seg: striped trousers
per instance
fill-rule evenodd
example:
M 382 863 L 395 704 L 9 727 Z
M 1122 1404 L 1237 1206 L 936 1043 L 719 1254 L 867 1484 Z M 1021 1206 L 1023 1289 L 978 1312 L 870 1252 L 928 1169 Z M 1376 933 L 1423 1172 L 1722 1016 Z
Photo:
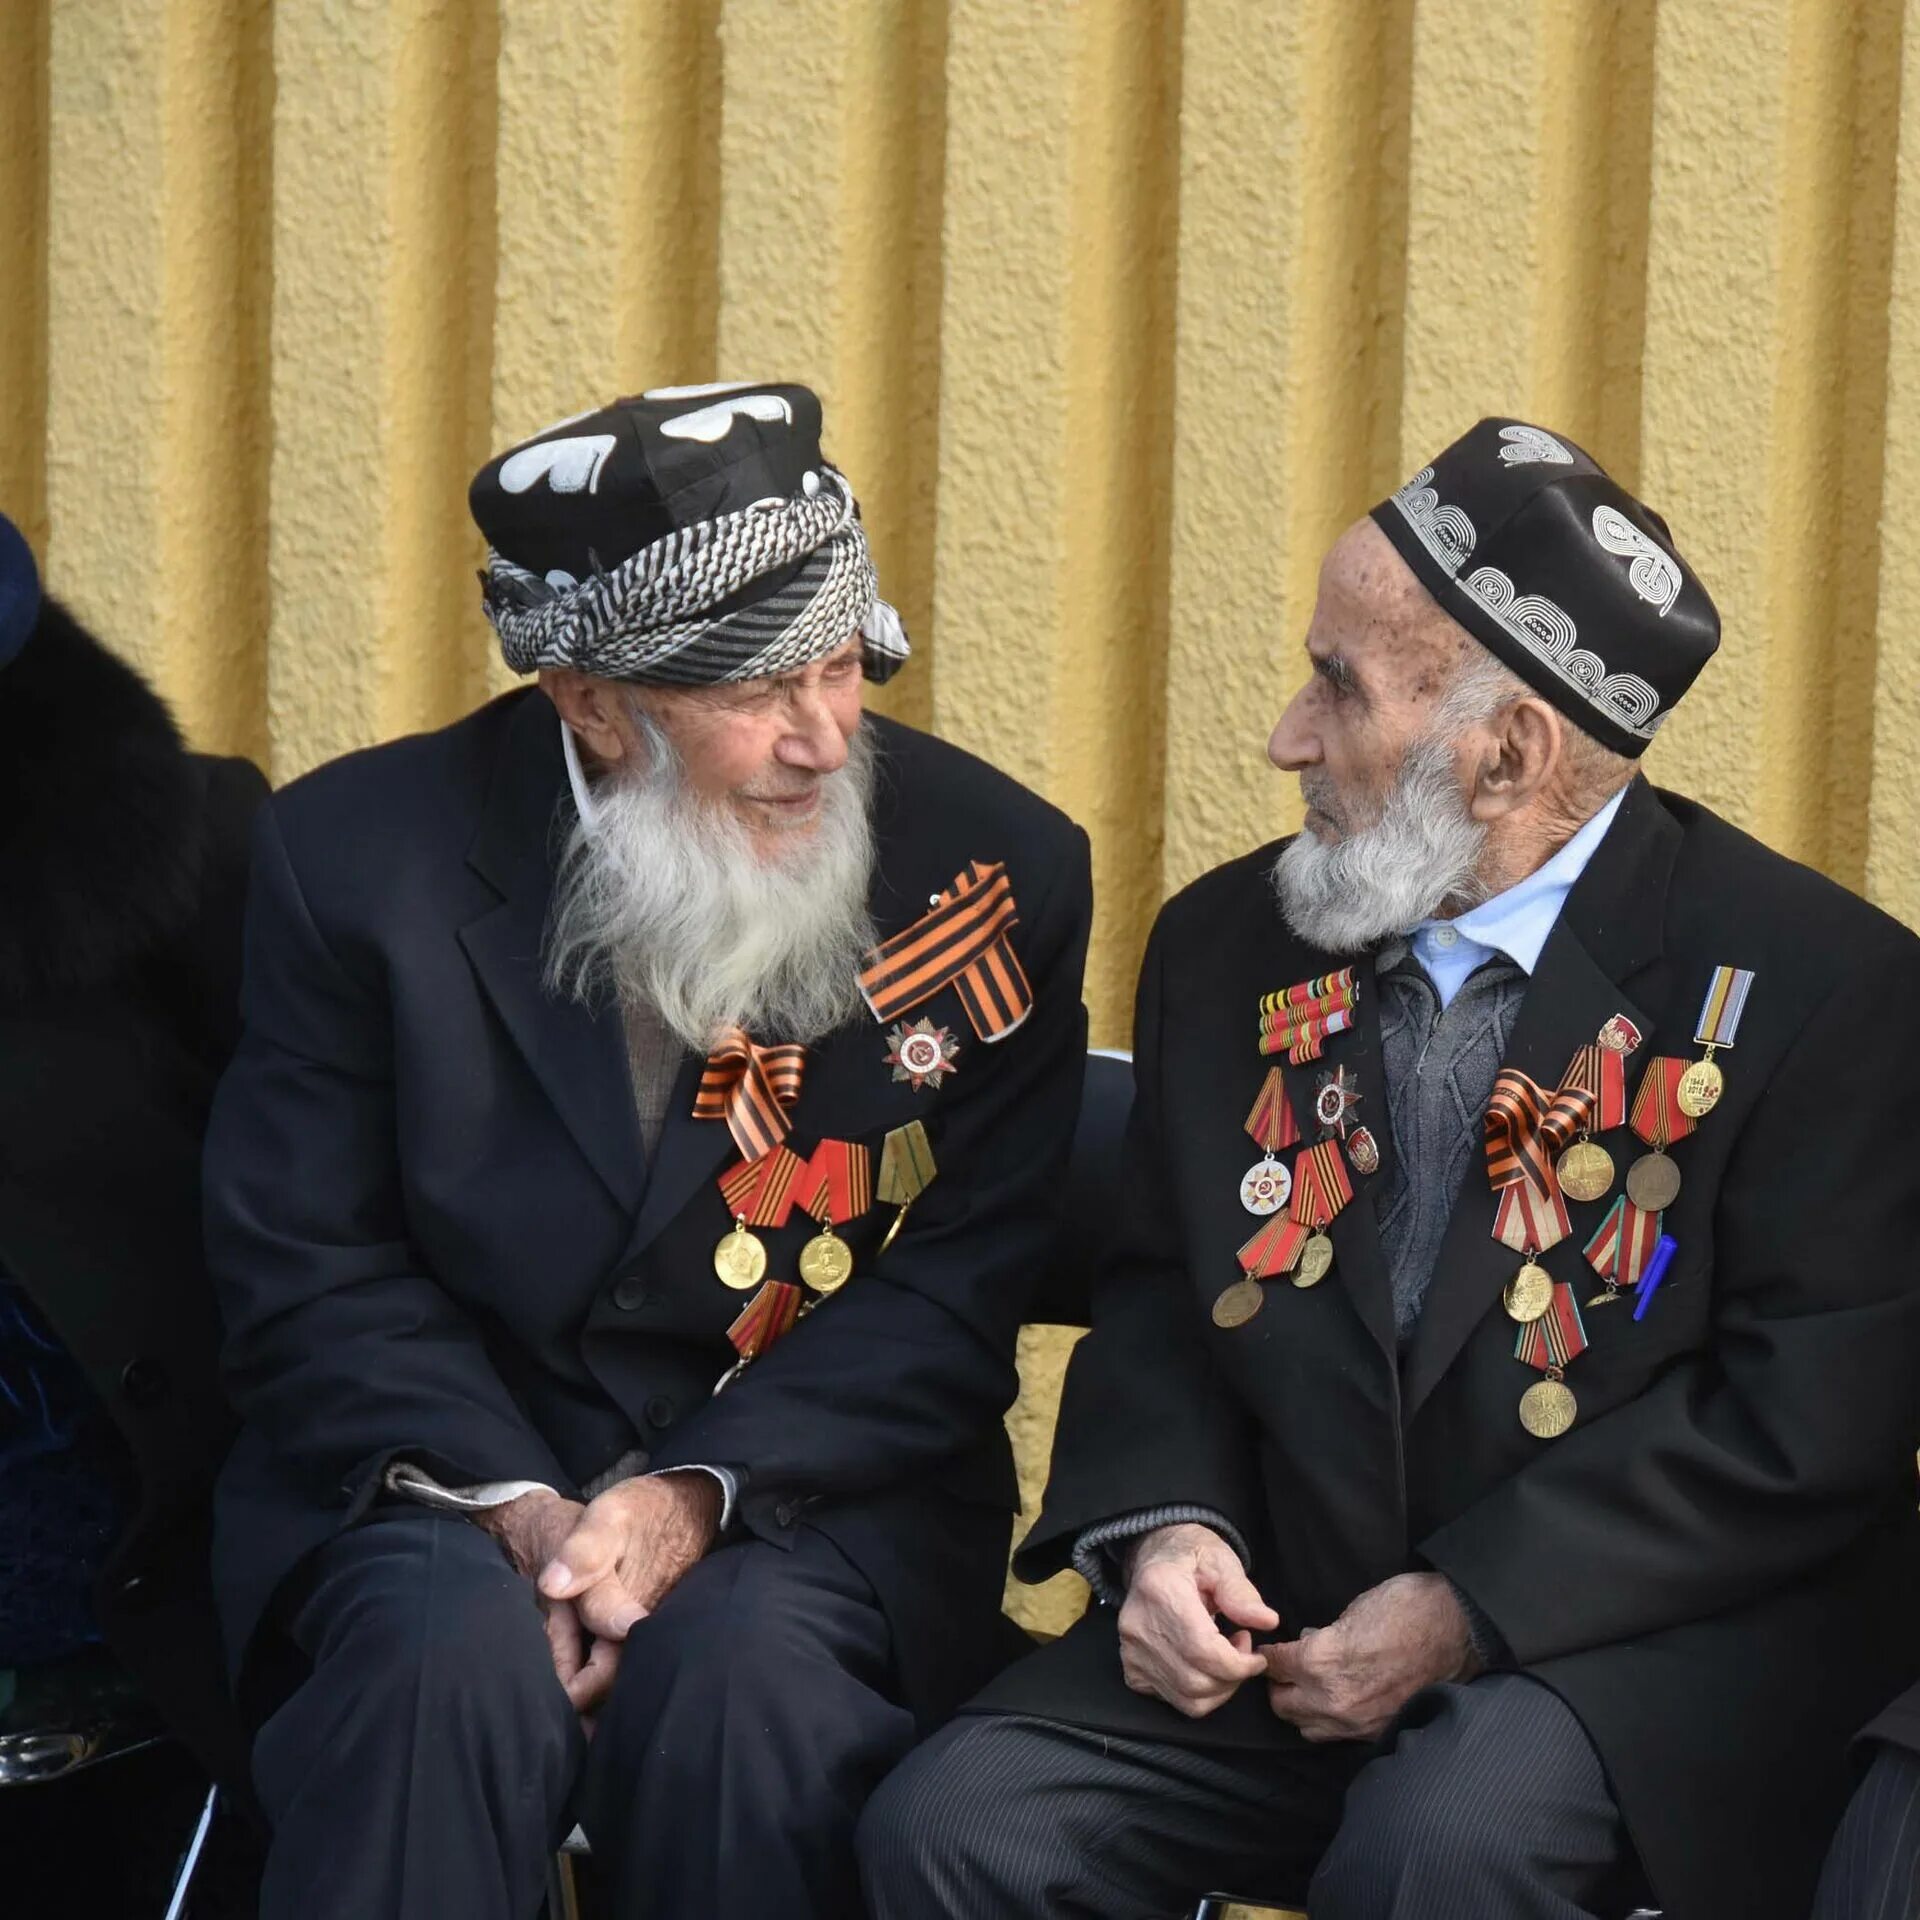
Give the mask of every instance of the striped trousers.
M 1132 1739 L 1025 1716 L 964 1715 L 907 1758 L 870 1802 L 856 1842 L 872 1920 L 1174 1920 L 1208 1889 L 1297 1904 L 1306 1888 L 1316 1920 L 1619 1920 L 1640 1896 L 1637 1868 L 1595 1750 L 1573 1713 L 1547 1687 L 1508 1673 L 1424 1691 L 1380 1748 L 1328 1746 L 1238 1752 Z
M 1883 1744 L 1844 1815 L 1821 1879 L 1813 1920 L 1920 1920 L 1920 1757 L 1905 1749 Z

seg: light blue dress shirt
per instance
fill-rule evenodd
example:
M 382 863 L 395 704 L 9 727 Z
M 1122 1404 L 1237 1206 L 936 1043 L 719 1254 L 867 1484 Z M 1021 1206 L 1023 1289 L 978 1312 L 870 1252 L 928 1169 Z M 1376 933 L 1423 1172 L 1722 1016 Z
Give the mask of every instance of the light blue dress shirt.
M 1428 918 L 1412 931 L 1409 940 L 1414 956 L 1434 984 L 1444 1010 L 1469 976 L 1497 954 L 1504 954 L 1530 977 L 1567 897 L 1609 829 L 1626 795 L 1623 788 L 1543 865 L 1507 889 L 1452 920 Z

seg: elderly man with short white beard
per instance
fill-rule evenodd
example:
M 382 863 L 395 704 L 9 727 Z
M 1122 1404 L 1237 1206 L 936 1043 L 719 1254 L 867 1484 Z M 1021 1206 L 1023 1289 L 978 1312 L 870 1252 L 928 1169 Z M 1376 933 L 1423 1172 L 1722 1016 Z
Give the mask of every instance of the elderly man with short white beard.
M 908 649 L 876 578 L 848 482 L 820 457 L 818 401 L 803 387 L 664 389 L 559 425 L 483 468 L 471 497 L 489 546 L 484 602 L 510 664 L 541 679 L 443 731 L 348 757 L 279 793 L 256 840 L 242 1043 L 217 1100 L 206 1164 L 210 1250 L 227 1322 L 226 1378 L 245 1427 L 219 1493 L 216 1568 L 230 1652 L 260 1726 L 253 1771 L 274 1831 L 263 1914 L 523 1920 L 538 1906 L 550 1849 L 578 1817 L 618 1916 L 842 1915 L 858 1907 L 850 1835 L 867 1792 L 917 1736 L 990 1675 L 1015 1637 L 997 1611 L 1016 1492 L 1003 1422 L 1026 1291 L 1046 1256 L 1085 1055 L 1080 983 L 1091 906 L 1086 839 L 1065 817 L 974 758 L 862 710 L 862 679 L 889 676 Z
M 1306 636 L 1311 675 L 1271 734 L 1271 760 L 1301 778 L 1307 830 L 1210 873 L 1165 908 L 1142 974 L 1122 1245 L 1071 1369 L 1044 1511 L 1016 1561 L 1028 1578 L 1077 1564 L 1103 1600 L 1067 1638 L 1016 1666 L 882 1787 L 862 1828 L 862 1863 L 877 1920 L 1173 1916 L 1208 1886 L 1305 1901 L 1315 1920 L 1617 1920 L 1644 1902 L 1679 1920 L 1799 1920 L 1845 1794 L 1848 1737 L 1920 1662 L 1914 1448 L 1920 1436 L 1920 1174 L 1902 1115 L 1920 1044 L 1920 943 L 1892 920 L 1635 773 L 1635 760 L 1717 645 L 1718 616 L 1664 525 L 1565 438 L 1517 421 L 1485 420 L 1338 540 Z

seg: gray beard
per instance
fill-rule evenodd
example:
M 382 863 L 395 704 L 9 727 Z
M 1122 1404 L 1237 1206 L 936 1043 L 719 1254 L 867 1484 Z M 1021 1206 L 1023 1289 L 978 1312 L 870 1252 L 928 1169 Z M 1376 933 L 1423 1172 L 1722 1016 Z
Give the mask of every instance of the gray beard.
M 762 1041 L 811 1043 L 864 1011 L 856 976 L 876 937 L 867 902 L 875 856 L 871 817 L 875 748 L 864 725 L 852 738 L 845 768 L 825 778 L 816 820 L 771 857 L 761 853 L 733 814 L 694 795 L 669 740 L 654 722 L 642 719 L 647 765 L 605 778 L 595 790 L 594 824 L 575 821 L 562 856 L 545 943 L 543 974 L 549 989 L 591 1005 L 610 993 L 622 1005 L 648 1008 L 688 1049 L 705 1054 L 729 1028 L 743 1027 Z
M 1303 774 L 1300 785 L 1307 803 L 1334 820 L 1345 836 L 1330 846 L 1306 829 L 1289 842 L 1274 863 L 1270 877 L 1287 923 L 1299 937 L 1330 953 L 1353 952 L 1406 932 L 1442 911 L 1461 912 L 1487 896 L 1477 874 L 1487 830 L 1472 818 L 1454 772 L 1452 743 L 1429 736 L 1408 749 L 1371 822 L 1355 826 L 1322 775 Z

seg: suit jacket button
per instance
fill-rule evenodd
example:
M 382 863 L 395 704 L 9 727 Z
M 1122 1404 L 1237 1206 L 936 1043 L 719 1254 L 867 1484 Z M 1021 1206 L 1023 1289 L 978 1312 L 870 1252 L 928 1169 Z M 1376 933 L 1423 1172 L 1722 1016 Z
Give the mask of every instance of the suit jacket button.
M 627 1274 L 615 1283 L 612 1294 L 614 1305 L 624 1311 L 635 1311 L 646 1302 L 650 1290 L 644 1278 L 637 1274 Z
M 127 1364 L 121 1376 L 121 1388 L 129 1402 L 137 1407 L 151 1407 L 166 1397 L 168 1385 L 166 1372 L 157 1362 L 137 1357 Z
M 141 1571 L 135 1571 L 123 1577 L 119 1582 L 118 1591 L 120 1599 L 131 1610 L 142 1610 L 154 1600 L 153 1583 L 148 1574 Z
M 650 1425 L 661 1428 L 671 1425 L 676 1411 L 674 1402 L 665 1395 L 653 1395 L 646 1401 L 644 1409 L 645 1418 Z
M 779 1528 L 788 1529 L 792 1527 L 799 1509 L 798 1501 L 782 1500 L 775 1506 L 775 1518 Z

